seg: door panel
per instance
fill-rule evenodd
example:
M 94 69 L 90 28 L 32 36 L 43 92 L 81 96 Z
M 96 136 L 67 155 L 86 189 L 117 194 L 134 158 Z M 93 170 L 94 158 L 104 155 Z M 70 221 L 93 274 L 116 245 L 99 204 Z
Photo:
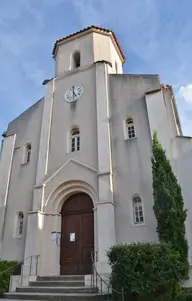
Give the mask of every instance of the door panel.
M 93 214 L 91 213 L 87 213 L 89 214 L 82 214 L 81 217 L 81 244 L 93 244 L 93 230 L 94 232 L 93 225 Z
M 69 274 L 74 274 L 78 273 L 79 252 L 78 251 L 78 228 L 79 220 L 78 216 L 67 216 L 63 218 L 62 217 L 62 221 L 61 242 L 61 253 L 60 260 L 61 270 L 61 274 L 66 274 L 71 273 Z
M 94 234 L 93 221 L 93 213 L 89 213 L 87 214 L 82 214 L 80 217 L 80 231 L 79 250 L 80 265 L 79 267 L 80 273 L 86 274 L 90 274 L 91 272 L 91 252 L 93 251 L 94 247 L 94 237 L 93 232 Z
M 61 274 L 91 274 L 91 253 L 94 249 L 94 231 L 93 206 L 92 201 L 88 195 L 81 193 L 73 196 L 63 205 L 62 212 L 61 238 L 60 261 L 60 270 Z

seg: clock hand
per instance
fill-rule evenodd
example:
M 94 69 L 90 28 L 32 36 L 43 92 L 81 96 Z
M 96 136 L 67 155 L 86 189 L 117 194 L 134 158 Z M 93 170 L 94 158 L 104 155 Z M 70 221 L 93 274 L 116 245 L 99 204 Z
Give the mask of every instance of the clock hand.
M 74 86 L 72 87 L 73 91 L 73 96 L 77 96 L 77 94 L 75 92 L 75 87 Z
M 73 96 L 74 98 L 74 86 L 72 86 L 72 90 Z

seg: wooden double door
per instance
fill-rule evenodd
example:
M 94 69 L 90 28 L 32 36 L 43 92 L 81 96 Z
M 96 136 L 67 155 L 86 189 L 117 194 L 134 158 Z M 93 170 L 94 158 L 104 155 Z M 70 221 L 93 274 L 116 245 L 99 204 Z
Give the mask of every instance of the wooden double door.
M 91 254 L 94 249 L 94 225 L 93 208 L 93 204 L 91 199 L 88 194 L 82 193 L 77 193 L 79 194 L 72 195 L 63 205 L 61 213 L 62 217 L 61 230 L 61 238 L 60 261 L 60 274 L 91 274 Z

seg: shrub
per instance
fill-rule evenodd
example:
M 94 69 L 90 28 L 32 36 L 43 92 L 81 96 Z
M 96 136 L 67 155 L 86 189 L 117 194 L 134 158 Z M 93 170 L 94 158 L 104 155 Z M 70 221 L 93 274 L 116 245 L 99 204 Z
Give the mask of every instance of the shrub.
M 133 244 L 122 244 L 111 247 L 107 253 L 112 270 L 112 275 L 111 279 L 112 285 L 115 290 L 120 291 L 123 287 L 125 295 L 125 300 L 143 300 L 149 300 L 159 296 L 159 300 L 168 300 L 169 297 L 175 296 L 180 288 L 179 281 L 182 276 L 182 270 L 183 266 L 180 260 L 180 253 L 173 251 L 170 245 L 163 243 L 156 244 L 148 243 L 135 243 Z
M 184 290 L 179 294 L 178 295 L 175 299 L 175 301 L 192 301 L 192 292 L 190 291 Z
M 20 275 L 21 271 L 21 264 L 16 261 L 12 261 L 0 260 L 0 294 L 4 293 L 4 292 L 8 291 L 9 287 L 9 282 L 10 276 L 15 275 Z

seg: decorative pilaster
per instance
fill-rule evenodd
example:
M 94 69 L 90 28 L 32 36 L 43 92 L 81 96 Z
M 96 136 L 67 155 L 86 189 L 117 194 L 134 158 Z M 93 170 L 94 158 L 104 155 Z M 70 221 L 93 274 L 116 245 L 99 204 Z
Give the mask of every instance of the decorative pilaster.
M 49 154 L 50 134 L 51 130 L 52 112 L 53 103 L 54 95 L 54 79 L 53 79 L 46 84 L 46 89 L 45 93 L 44 104 L 42 122 L 40 140 L 39 152 L 38 159 L 37 170 L 36 181 L 36 185 L 37 185 L 41 184 L 44 180 L 47 173 L 48 162 Z M 43 198 L 41 197 L 37 198 L 35 194 L 35 197 L 33 201 L 33 210 L 42 210 L 43 206 Z M 43 188 L 36 193 L 43 194 Z
M 100 172 L 98 176 L 99 194 L 99 201 L 97 204 L 97 213 L 98 247 L 98 270 L 102 273 L 108 273 L 109 267 L 107 263 L 107 259 L 106 252 L 109 248 L 111 246 L 115 244 L 115 224 L 114 215 L 113 192 L 112 172 L 111 151 L 111 137 L 109 119 L 110 121 L 110 110 L 108 92 L 108 74 L 107 67 L 106 63 L 101 62 L 96 64 L 96 93 L 97 115 L 98 155 L 98 168 Z

